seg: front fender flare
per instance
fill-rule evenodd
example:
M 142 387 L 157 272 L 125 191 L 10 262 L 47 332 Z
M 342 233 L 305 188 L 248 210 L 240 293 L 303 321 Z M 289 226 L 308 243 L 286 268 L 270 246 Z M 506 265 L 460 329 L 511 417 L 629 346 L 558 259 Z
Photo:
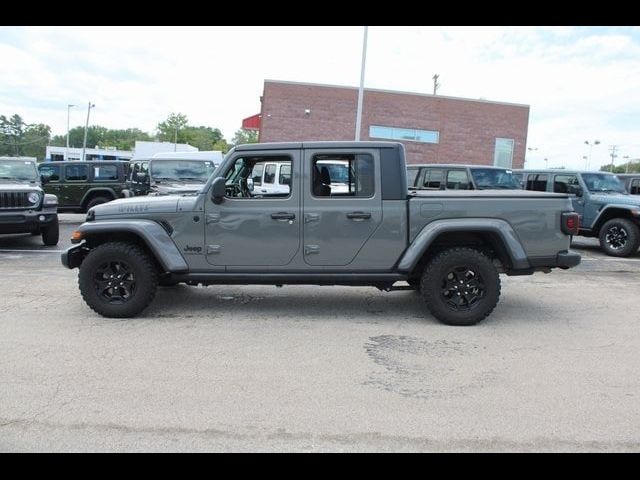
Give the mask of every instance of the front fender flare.
M 154 221 L 142 219 L 129 219 L 125 220 L 107 220 L 90 222 L 86 222 L 79 226 L 77 230 L 82 233 L 82 239 L 87 239 L 93 235 L 122 233 L 121 232 L 131 233 L 141 238 L 152 253 L 161 265 L 167 272 L 178 273 L 184 273 L 188 271 L 188 266 L 180 252 L 168 233 L 161 225 Z
M 501 239 L 512 263 L 513 269 L 518 270 L 528 269 L 531 267 L 524 250 L 515 232 L 509 223 L 500 219 L 476 218 L 467 218 L 463 219 L 446 219 L 434 221 L 425 226 L 406 250 L 401 258 L 397 268 L 400 273 L 410 273 L 426 252 L 435 239 L 443 233 L 456 232 L 488 232 L 498 235 Z

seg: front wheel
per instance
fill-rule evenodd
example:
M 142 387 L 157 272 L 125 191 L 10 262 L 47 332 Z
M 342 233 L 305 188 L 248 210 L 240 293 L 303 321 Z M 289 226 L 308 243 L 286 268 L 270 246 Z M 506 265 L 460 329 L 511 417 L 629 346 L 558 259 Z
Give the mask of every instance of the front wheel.
M 636 252 L 640 243 L 640 233 L 638 228 L 632 221 L 622 218 L 608 220 L 601 228 L 599 236 L 600 246 L 607 255 L 619 257 L 626 257 Z
M 83 298 L 89 307 L 102 316 L 113 318 L 127 318 L 132 317 L 143 311 L 151 302 L 155 296 L 158 284 L 158 272 L 153 260 L 146 251 L 137 245 L 121 242 L 104 243 L 91 251 L 80 265 L 79 280 L 79 287 Z
M 421 291 L 430 312 L 441 322 L 449 325 L 466 326 L 476 324 L 488 316 L 493 310 L 497 304 L 500 294 L 501 285 L 498 273 L 491 259 L 476 249 L 464 247 L 458 247 L 439 252 L 427 265 L 421 278 Z
M 59 238 L 59 221 L 57 215 L 56 215 L 51 223 L 47 227 L 42 230 L 42 240 L 44 245 L 49 246 L 54 246 L 58 244 Z

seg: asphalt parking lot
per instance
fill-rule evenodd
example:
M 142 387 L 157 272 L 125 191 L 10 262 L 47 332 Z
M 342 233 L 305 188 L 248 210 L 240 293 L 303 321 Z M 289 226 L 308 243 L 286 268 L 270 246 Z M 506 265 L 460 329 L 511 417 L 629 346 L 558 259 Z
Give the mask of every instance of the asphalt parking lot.
M 636 451 L 640 450 L 640 253 L 626 260 L 607 257 L 598 250 L 596 240 L 578 239 L 572 247 L 583 255 L 583 263 L 575 269 L 525 277 L 504 277 L 501 301 L 492 315 L 478 326 L 467 328 L 444 327 L 424 311 L 420 297 L 413 292 L 382 293 L 372 288 L 237 286 L 200 288 L 183 286 L 161 289 L 151 307 L 139 318 L 124 320 L 105 319 L 92 312 L 80 298 L 76 283 L 77 271 L 63 269 L 58 255 L 82 215 L 63 215 L 60 246 L 43 247 L 38 236 L 0 236 L 0 270 L 3 281 L 0 308 L 0 451 Z

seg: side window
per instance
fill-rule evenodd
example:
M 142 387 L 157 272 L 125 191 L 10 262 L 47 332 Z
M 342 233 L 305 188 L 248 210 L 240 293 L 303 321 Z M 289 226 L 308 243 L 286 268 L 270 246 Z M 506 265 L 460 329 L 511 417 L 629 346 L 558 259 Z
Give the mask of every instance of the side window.
M 88 165 L 75 165 L 71 164 L 66 166 L 65 173 L 65 177 L 67 181 L 86 181 L 88 177 Z
M 274 164 L 267 164 L 265 168 L 264 179 L 264 183 L 267 184 L 273 184 L 275 181 L 276 169 L 276 165 Z
M 636 195 L 640 195 L 640 179 L 635 179 L 631 181 L 630 189 L 630 193 Z
M 407 170 L 407 183 L 409 187 L 414 187 L 419 172 L 419 168 L 410 168 L 408 169 Z
M 114 181 L 118 181 L 118 170 L 116 165 L 94 165 L 94 180 L 98 182 Z
M 223 174 L 226 180 L 226 197 L 233 198 L 260 199 L 265 198 L 286 198 L 290 196 L 290 183 L 292 168 L 292 159 L 288 156 L 272 156 L 237 157 Z M 280 180 L 283 174 L 289 178 L 289 183 L 277 185 L 275 181 L 277 167 L 280 166 Z M 249 179 L 254 179 L 253 188 L 249 187 Z M 264 179 L 261 178 L 264 171 Z M 262 185 L 258 182 L 262 179 Z
M 456 190 L 466 190 L 471 189 L 468 175 L 466 171 L 462 170 L 450 170 L 447 174 L 446 188 Z
M 440 190 L 443 180 L 444 174 L 443 170 L 439 169 L 428 169 L 425 173 L 423 184 L 423 188 L 428 189 L 433 189 Z
M 312 194 L 317 197 L 358 197 L 371 198 L 375 193 L 375 177 L 373 157 L 369 154 L 320 154 L 313 156 L 311 166 L 312 188 Z
M 556 175 L 554 178 L 553 191 L 557 193 L 564 193 L 575 194 L 579 185 L 577 177 L 574 175 Z
M 252 180 L 253 178 L 254 186 L 261 186 L 262 184 L 262 177 L 264 170 L 264 164 L 259 163 L 259 164 L 254 165 L 251 175 Z
M 46 175 L 50 176 L 50 181 L 55 182 L 60 180 L 61 171 L 61 167 L 58 165 L 41 165 L 39 169 L 40 175 Z
M 282 164 L 280 168 L 279 178 L 278 183 L 281 185 L 290 185 L 291 183 L 291 165 L 289 164 Z
M 547 191 L 547 185 L 548 175 L 544 174 L 529 174 L 527 177 L 526 190 L 539 191 Z
M 149 166 L 148 162 L 142 162 L 140 166 L 140 172 L 143 173 L 147 173 L 147 175 L 149 170 Z
M 140 171 L 140 164 L 139 162 L 135 162 L 130 170 L 130 180 L 135 182 L 136 180 L 136 176 Z

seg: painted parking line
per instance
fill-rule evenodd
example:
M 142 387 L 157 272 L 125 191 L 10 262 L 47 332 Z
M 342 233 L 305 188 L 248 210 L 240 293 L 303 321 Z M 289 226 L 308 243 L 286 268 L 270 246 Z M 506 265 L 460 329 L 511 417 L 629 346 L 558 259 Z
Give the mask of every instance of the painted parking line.
M 62 253 L 66 251 L 67 250 L 37 250 L 17 249 L 0 249 L 0 253 Z
M 623 262 L 640 262 L 640 258 L 609 258 L 587 257 L 583 257 L 582 260 L 602 261 Z

